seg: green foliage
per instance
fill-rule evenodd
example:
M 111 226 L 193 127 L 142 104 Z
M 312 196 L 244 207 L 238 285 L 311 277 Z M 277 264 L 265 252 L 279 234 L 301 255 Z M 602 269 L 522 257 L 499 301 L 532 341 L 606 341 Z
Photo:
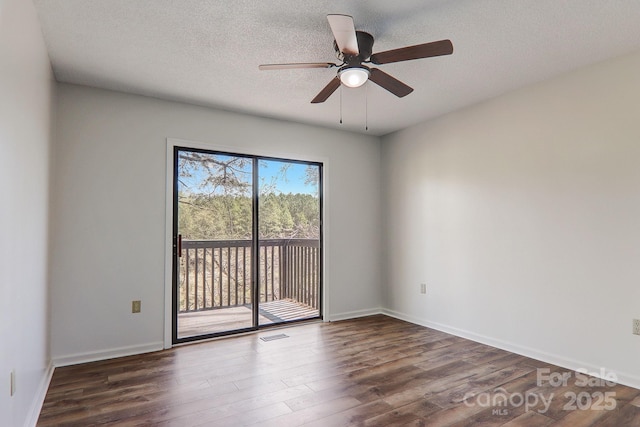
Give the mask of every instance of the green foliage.
M 190 240 L 247 240 L 251 238 L 252 228 L 252 202 L 250 197 L 239 195 L 180 193 L 179 198 L 179 229 L 184 238 Z M 260 216 L 259 232 L 261 238 L 319 238 L 319 201 L 317 196 L 306 194 L 282 194 L 269 193 L 261 195 L 259 208 Z

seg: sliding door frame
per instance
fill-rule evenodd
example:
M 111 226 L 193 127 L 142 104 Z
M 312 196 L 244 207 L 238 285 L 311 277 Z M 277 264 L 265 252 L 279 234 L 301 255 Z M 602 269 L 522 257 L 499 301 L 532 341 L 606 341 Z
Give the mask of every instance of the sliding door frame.
M 177 204 L 174 200 L 175 194 L 176 154 L 178 149 L 220 153 L 225 155 L 251 157 L 254 173 L 258 168 L 258 161 L 263 160 L 288 161 L 320 165 L 320 175 L 319 199 L 320 207 L 320 268 L 319 275 L 320 285 L 319 318 L 326 320 L 328 285 L 326 281 L 326 272 L 327 264 L 325 254 L 326 241 L 325 232 L 328 224 L 325 218 L 327 177 L 326 171 L 327 159 L 323 158 L 311 158 L 289 153 L 279 153 L 246 147 L 233 147 L 173 138 L 167 138 L 166 151 L 166 196 L 165 203 L 166 207 L 165 228 L 165 293 L 164 328 L 164 349 L 187 342 L 227 335 L 230 333 L 214 334 L 180 339 L 174 342 L 174 331 L 177 331 L 177 302 L 174 297 L 174 283 L 177 273 L 177 265 L 174 261 L 174 257 L 177 250 L 177 242 L 175 238 L 175 221 L 177 221 Z M 259 178 L 258 174 L 253 173 L 253 239 L 253 246 L 259 246 L 258 231 L 258 212 Z M 282 323 L 260 326 L 258 320 L 258 307 L 253 308 L 253 327 L 230 332 L 235 333 L 252 332 L 271 326 L 282 326 Z M 259 298 L 258 288 L 259 284 L 257 268 L 254 276 L 252 273 L 252 298 Z M 256 262 L 260 262 L 258 256 Z

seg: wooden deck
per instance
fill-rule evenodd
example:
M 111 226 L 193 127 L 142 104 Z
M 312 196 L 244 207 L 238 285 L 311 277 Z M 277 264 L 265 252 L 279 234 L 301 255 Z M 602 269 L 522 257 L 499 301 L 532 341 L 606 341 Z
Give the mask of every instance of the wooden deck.
M 252 310 L 250 306 L 240 306 L 227 308 L 178 314 L 178 338 L 183 338 L 193 336 L 237 330 L 252 327 Z M 314 318 L 319 316 L 318 310 L 289 299 L 283 299 L 260 304 L 259 319 L 259 325 L 266 325 L 310 318 Z

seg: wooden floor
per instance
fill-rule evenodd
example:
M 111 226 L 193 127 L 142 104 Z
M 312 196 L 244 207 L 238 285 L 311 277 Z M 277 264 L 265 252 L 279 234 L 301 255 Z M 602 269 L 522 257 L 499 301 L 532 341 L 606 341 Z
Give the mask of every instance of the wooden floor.
M 252 327 L 252 310 L 250 306 L 233 307 L 203 311 L 184 313 L 178 314 L 178 338 L 230 331 Z M 290 321 L 313 318 L 319 316 L 318 310 L 289 299 L 281 299 L 260 304 L 259 317 L 259 326 Z
M 305 425 L 326 427 L 355 425 L 372 426 L 640 426 L 640 390 L 620 385 L 593 384 L 583 387 L 573 372 L 528 358 L 384 316 L 329 323 L 314 323 L 181 347 L 149 354 L 56 369 L 37 426 L 229 426 L 252 425 L 279 427 Z M 547 375 L 570 375 L 565 385 L 549 383 Z M 571 396 L 583 394 L 575 410 L 571 409 Z M 533 403 L 533 395 L 549 402 L 525 407 L 524 402 Z M 289 337 L 268 341 L 259 338 L 283 333 Z

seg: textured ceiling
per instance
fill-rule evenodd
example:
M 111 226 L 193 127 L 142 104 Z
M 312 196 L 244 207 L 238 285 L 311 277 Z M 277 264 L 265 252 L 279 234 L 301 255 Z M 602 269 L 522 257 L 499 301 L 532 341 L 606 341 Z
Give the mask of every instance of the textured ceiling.
M 261 0 L 34 0 L 42 24 L 43 32 L 57 80 L 209 106 L 234 111 L 378 135 L 382 135 L 594 62 L 640 49 L 640 0 L 407 0 L 399 1 L 377 0 Z M 258 64 L 290 62 L 337 62 L 332 46 L 333 38 L 325 15 L 332 13 L 353 15 L 357 30 L 364 30 L 375 36 L 374 52 L 448 38 L 454 43 L 454 55 L 384 65 L 378 67 L 416 89 L 413 93 L 400 99 L 370 82 L 362 88 L 337 90 L 324 104 L 310 104 L 311 99 L 334 77 L 337 69 L 310 69 L 259 71 Z M 343 124 L 339 123 L 341 93 Z

